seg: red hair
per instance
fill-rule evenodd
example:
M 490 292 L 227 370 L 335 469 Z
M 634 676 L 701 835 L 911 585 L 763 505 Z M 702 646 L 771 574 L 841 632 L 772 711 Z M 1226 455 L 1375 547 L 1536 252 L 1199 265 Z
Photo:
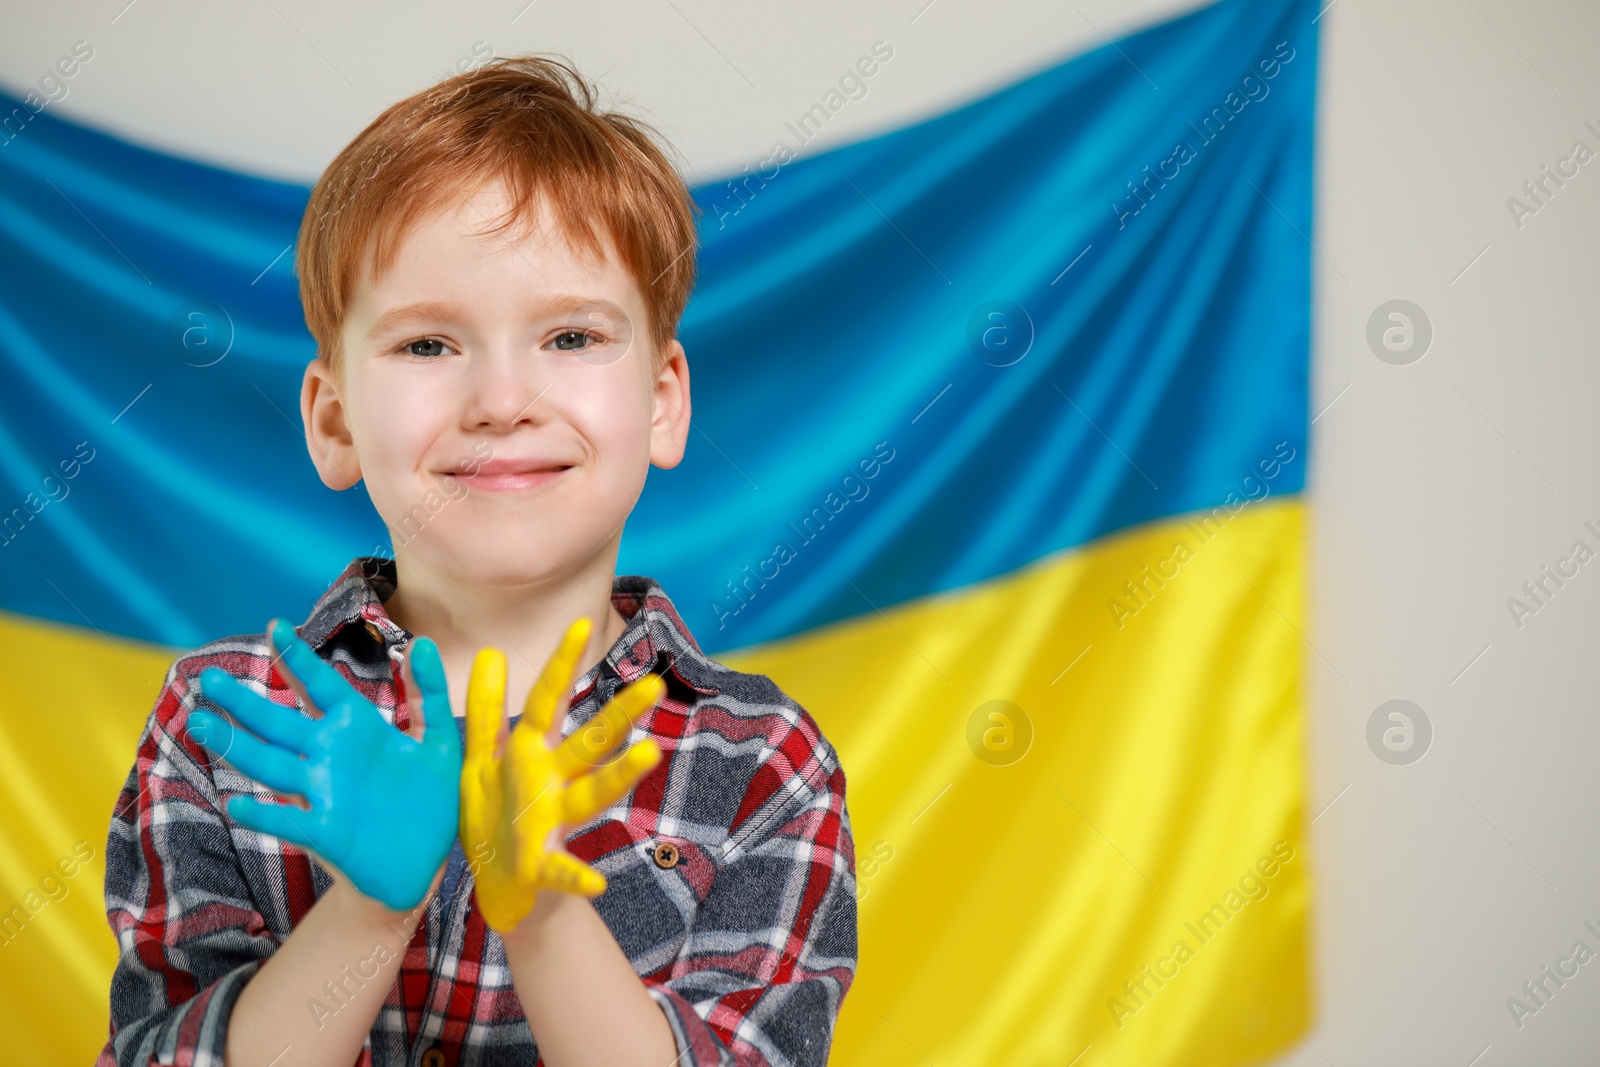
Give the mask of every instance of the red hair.
M 466 190 L 499 178 L 511 192 L 513 206 L 488 234 L 534 223 L 535 194 L 542 196 L 571 246 L 600 260 L 606 255 L 605 237 L 644 298 L 654 350 L 653 372 L 659 371 L 695 282 L 698 208 L 651 127 L 629 116 L 596 109 L 596 89 L 562 59 L 530 55 L 495 58 L 481 68 L 452 76 L 386 109 L 333 160 L 314 186 L 300 227 L 296 260 L 306 324 L 339 380 L 343 357 L 340 332 L 359 273 L 370 261 L 373 278 L 391 269 L 410 226 Z

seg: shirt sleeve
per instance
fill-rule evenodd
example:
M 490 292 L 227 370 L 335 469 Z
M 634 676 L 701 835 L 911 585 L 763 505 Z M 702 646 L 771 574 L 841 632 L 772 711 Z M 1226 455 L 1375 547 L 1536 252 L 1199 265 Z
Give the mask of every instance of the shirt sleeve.
M 645 986 L 666 1015 L 674 1035 L 681 1067 L 809 1067 L 826 1064 L 837 1015 L 857 968 L 857 906 L 853 840 L 845 795 L 845 776 L 830 745 L 805 713 L 755 774 L 740 810 L 751 813 L 732 836 L 723 863 L 699 909 L 669 981 Z
M 140 1067 L 178 1063 L 201 1067 L 223 1067 L 227 1020 L 241 990 L 277 945 L 255 904 L 219 807 L 218 796 L 196 740 L 187 733 L 187 720 L 197 692 L 181 658 L 172 665 L 138 743 L 135 760 L 113 812 L 106 848 L 105 913 L 120 950 L 110 989 L 110 1033 L 95 1067 Z

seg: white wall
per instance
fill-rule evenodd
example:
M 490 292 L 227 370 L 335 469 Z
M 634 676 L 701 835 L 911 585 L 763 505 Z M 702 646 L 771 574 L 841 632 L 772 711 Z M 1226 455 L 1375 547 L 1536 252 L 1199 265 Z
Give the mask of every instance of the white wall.
M 1600 152 L 1600 77 L 1600 5 L 1515 4 L 1504 0 L 1341 0 L 1327 15 L 1321 81 L 1315 398 L 1312 455 L 1314 613 L 1313 815 L 1333 800 L 1315 824 L 1323 1017 L 1290 1064 L 1468 1064 L 1486 1048 L 1478 1066 L 1593 1064 L 1600 1052 L 1600 962 L 1589 964 L 1518 1030 L 1505 1001 L 1582 939 L 1600 951 L 1584 920 L 1600 925 L 1600 727 L 1595 716 L 1600 638 L 1600 564 L 1587 566 L 1518 629 L 1506 602 L 1581 539 L 1600 551 L 1584 520 L 1600 525 L 1594 328 L 1600 217 L 1600 158 L 1586 166 L 1518 229 L 1505 202 L 1581 139 Z M 1413 766 L 1386 766 L 1366 748 L 1365 723 L 1378 704 L 1400 697 L 1421 705 L 1436 729 L 1431 751 Z M 1418 363 L 1394 367 L 1374 357 L 1363 335 L 1373 309 L 1396 297 L 1420 304 L 1434 324 L 1433 346 Z
M 1582 139 L 1600 152 L 1600 75 L 1600 6 L 1480 0 L 1338 0 L 1324 15 L 1318 151 L 1317 292 L 1312 466 L 1311 767 L 1319 1019 L 1285 1065 L 1490 1065 L 1592 1063 L 1600 1040 L 1600 961 L 1587 966 L 1519 1031 L 1505 1001 L 1582 937 L 1599 951 L 1600 905 L 1600 731 L 1595 714 L 1600 637 L 1600 561 L 1587 566 L 1518 629 L 1505 602 L 1580 539 L 1600 551 L 1600 477 L 1596 473 L 1596 250 L 1600 243 L 1600 161 L 1587 165 L 1519 228 L 1505 202 Z M 929 114 L 1193 4 L 1183 2 L 1040 2 L 765 5 L 705 1 L 430 5 L 287 1 L 231 5 L 109 1 L 78 9 L 11 2 L 0 35 L 0 86 L 20 93 L 82 38 L 95 48 L 57 112 L 174 153 L 304 183 L 385 105 L 433 81 L 482 42 L 497 53 L 558 50 L 655 121 L 682 151 L 691 180 L 729 173 L 760 155 L 879 38 L 896 53 L 813 146 L 827 147 Z M 1428 755 L 1408 767 L 1381 763 L 1365 741 L 1371 712 L 1394 697 L 1420 704 L 1436 731 Z M 1364 337 L 1372 311 L 1393 298 L 1419 304 L 1434 326 L 1430 350 L 1410 366 L 1379 361 Z

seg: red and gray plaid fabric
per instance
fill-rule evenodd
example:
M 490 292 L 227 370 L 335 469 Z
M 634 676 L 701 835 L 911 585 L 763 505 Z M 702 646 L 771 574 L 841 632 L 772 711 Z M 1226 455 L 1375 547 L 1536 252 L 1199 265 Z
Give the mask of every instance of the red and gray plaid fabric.
M 644 576 L 616 576 L 612 603 L 631 623 L 604 659 L 577 681 L 563 734 L 579 729 L 620 687 L 653 670 L 668 682 L 664 700 L 637 723 L 630 740 L 652 736 L 664 758 L 628 795 L 568 836 L 568 850 L 606 875 L 609 887 L 593 903 L 672 1026 L 680 1055 L 674 1066 L 824 1064 L 839 1009 L 858 966 L 855 858 L 842 768 L 813 718 L 766 677 L 732 670 L 705 657 L 660 585 Z M 244 985 L 330 885 L 330 877 L 302 849 L 238 826 L 225 816 L 224 801 L 233 793 L 271 794 L 206 752 L 186 730 L 195 700 L 223 715 L 193 684 L 202 668 L 216 665 L 289 707 L 297 701 L 273 671 L 264 634 L 216 640 L 174 661 L 138 743 L 136 757 L 113 814 L 106 850 L 105 908 L 121 952 L 111 985 L 110 1036 L 96 1067 L 162 1064 L 222 1067 L 228 1015 Z M 537 1049 L 514 990 L 502 942 L 477 911 L 458 842 L 445 880 L 409 944 L 390 942 L 402 965 L 357 1063 L 365 1067 L 459 1065 L 539 1064 Z M 401 705 L 398 657 L 412 636 L 387 616 L 382 603 L 396 586 L 392 560 L 360 556 L 336 579 L 297 632 L 398 727 L 405 728 L 410 708 Z M 329 1011 L 339 1008 L 339 982 L 359 984 L 359 962 L 325 989 L 306 991 Z M 662 842 L 676 846 L 677 863 L 663 866 L 653 859 Z

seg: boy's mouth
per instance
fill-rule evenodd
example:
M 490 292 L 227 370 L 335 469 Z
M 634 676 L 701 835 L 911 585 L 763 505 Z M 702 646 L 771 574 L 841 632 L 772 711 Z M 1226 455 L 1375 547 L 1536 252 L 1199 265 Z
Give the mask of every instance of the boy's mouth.
M 571 469 L 571 465 L 542 460 L 512 460 L 498 459 L 477 464 L 470 468 L 455 468 L 445 472 L 446 476 L 458 478 L 470 488 L 498 492 L 516 491 L 537 488 L 555 480 L 564 472 Z

